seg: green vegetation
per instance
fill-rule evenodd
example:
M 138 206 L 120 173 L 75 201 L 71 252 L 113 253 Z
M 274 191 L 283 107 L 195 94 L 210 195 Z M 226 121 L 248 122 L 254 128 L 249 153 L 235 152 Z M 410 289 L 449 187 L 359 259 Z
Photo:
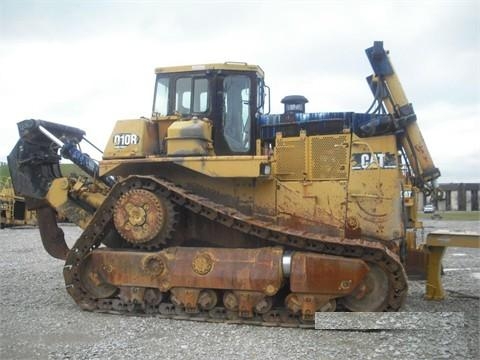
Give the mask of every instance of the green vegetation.
M 61 171 L 64 176 L 68 176 L 72 174 L 72 173 L 77 175 L 88 176 L 79 168 L 75 164 L 71 163 L 60 164 Z M 10 175 L 7 163 L 3 162 L 0 162 L 0 177 L 9 177 Z
M 3 162 L 0 162 L 0 177 L 8 177 L 10 176 L 8 168 L 7 163 Z
M 66 163 L 60 165 L 61 172 L 63 176 L 69 176 L 73 174 L 74 174 L 77 176 L 81 175 L 82 176 L 88 176 L 87 174 L 76 165 L 72 163 Z
M 434 216 L 438 217 L 439 215 L 442 220 L 450 220 L 455 221 L 453 220 L 464 221 L 480 221 L 480 211 L 438 211 L 434 214 L 424 214 L 423 212 L 419 213 L 419 219 L 428 219 Z

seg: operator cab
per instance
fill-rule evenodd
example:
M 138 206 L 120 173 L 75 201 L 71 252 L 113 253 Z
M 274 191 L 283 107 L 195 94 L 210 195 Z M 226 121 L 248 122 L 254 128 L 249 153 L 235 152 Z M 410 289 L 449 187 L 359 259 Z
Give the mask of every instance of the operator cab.
M 215 155 L 252 155 L 255 151 L 256 128 L 257 116 L 263 112 L 264 100 L 264 72 L 259 66 L 242 63 L 225 63 L 223 64 L 213 64 L 160 68 L 156 68 L 156 80 L 152 119 L 172 123 L 172 120 L 179 121 L 197 120 L 211 121 L 212 128 L 211 135 Z M 173 138 L 166 131 L 164 139 Z M 190 132 L 183 129 L 178 133 L 185 133 Z

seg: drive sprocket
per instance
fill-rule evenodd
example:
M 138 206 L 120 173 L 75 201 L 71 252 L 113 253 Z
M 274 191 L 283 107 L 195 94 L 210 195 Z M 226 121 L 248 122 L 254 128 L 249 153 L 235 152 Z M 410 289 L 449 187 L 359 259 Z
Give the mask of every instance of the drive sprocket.
M 163 196 L 144 189 L 131 189 L 122 195 L 115 203 L 113 220 L 115 227 L 118 232 L 127 242 L 136 247 L 149 250 L 161 248 L 172 235 L 176 222 L 176 211 L 174 206 L 171 202 Z

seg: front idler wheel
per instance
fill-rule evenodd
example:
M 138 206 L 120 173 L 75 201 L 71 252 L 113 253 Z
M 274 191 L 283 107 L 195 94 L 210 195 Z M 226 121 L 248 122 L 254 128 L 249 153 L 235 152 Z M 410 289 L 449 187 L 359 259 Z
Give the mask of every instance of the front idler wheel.
M 370 270 L 366 275 L 363 281 L 353 293 L 341 299 L 342 304 L 349 310 L 355 312 L 371 312 L 382 311 L 384 308 L 384 304 L 388 301 L 389 285 L 389 281 L 387 273 L 379 266 L 375 264 L 368 263 Z

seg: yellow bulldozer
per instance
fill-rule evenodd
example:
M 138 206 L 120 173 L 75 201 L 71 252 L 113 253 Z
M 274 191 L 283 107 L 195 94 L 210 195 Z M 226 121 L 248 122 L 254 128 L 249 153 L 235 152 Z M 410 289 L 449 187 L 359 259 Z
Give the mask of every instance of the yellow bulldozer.
M 91 311 L 145 313 L 174 318 L 255 324 L 312 327 L 315 312 L 340 310 L 357 311 L 397 311 L 403 306 L 407 294 L 406 257 L 417 237 L 416 198 L 419 191 L 437 195 L 435 181 L 441 174 L 433 163 L 418 126 L 413 107 L 408 101 L 382 42 L 376 42 L 366 52 L 374 73 L 366 79 L 375 99 L 367 113 L 341 112 L 304 112 L 308 99 L 299 95 L 286 96 L 282 101 L 286 110 L 281 114 L 269 114 L 269 93 L 261 67 L 244 63 L 225 63 L 157 68 L 152 117 L 123 120 L 116 122 L 100 162 L 79 151 L 79 143 L 86 138 L 83 130 L 42 120 L 26 120 L 18 123 L 20 139 L 8 158 L 15 191 L 27 199 L 28 206 L 37 211 L 41 236 L 45 249 L 54 257 L 66 260 L 63 272 L 67 291 L 81 308 Z M 80 226 L 83 232 L 71 249 L 67 247 L 62 230 L 56 224 L 57 213 Z M 58 167 L 61 156 L 71 160 L 92 177 L 63 177 Z
M 2 177 L 0 180 L 0 230 L 9 227 L 27 225 L 36 225 L 36 213 L 27 209 L 24 198 L 16 196 L 9 177 Z

